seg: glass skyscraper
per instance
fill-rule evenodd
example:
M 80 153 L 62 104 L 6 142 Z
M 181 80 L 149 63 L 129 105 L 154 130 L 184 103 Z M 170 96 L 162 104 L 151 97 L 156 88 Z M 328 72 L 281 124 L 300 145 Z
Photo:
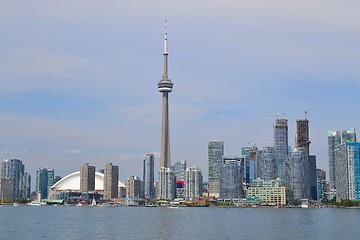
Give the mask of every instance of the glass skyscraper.
M 222 165 L 223 161 L 224 149 L 224 142 L 222 141 L 210 141 L 208 145 L 208 165 L 209 169 L 208 174 L 208 192 L 210 196 L 219 197 L 220 193 L 220 169 Z
M 316 155 L 310 155 L 309 158 L 309 167 L 310 173 L 309 171 L 310 177 L 310 198 L 314 200 L 316 200 L 318 199 L 317 192 L 317 176 L 316 159 Z
M 203 179 L 202 172 L 200 168 L 196 166 L 192 166 L 194 167 L 187 168 L 185 172 L 185 199 L 188 200 L 195 200 L 202 196 L 203 188 Z
M 307 149 L 303 147 L 299 147 L 301 148 L 297 148 L 292 152 L 291 159 L 291 168 L 290 185 L 294 193 L 294 199 L 308 199 L 309 197 L 309 181 L 308 183 L 309 175 L 309 167 L 308 162 Z
M 36 176 L 36 193 L 38 197 L 40 193 L 41 199 L 47 199 L 48 197 L 48 188 L 52 186 L 54 183 L 54 169 L 48 168 L 44 167 L 46 168 L 41 168 L 37 169 Z
M 221 167 L 220 188 L 220 199 L 235 199 L 243 197 L 243 174 L 244 162 L 244 158 L 240 157 L 224 157 L 224 162 Z
M 21 199 L 27 198 L 26 197 L 26 193 L 25 186 L 26 186 L 24 178 L 25 172 L 24 173 L 25 167 L 21 160 L 17 159 L 5 159 L 1 164 L 1 178 L 4 179 L 11 179 L 12 183 L 12 189 L 13 199 L 10 200 Z M 29 177 L 26 178 L 29 179 Z
M 154 177 L 154 155 L 152 154 L 146 154 L 145 158 L 143 162 L 143 189 L 144 197 L 147 199 L 151 199 L 155 198 L 155 194 Z
M 335 166 L 335 150 L 338 149 L 341 144 L 341 138 L 340 131 L 335 131 L 329 130 L 328 133 L 328 151 L 329 171 L 329 177 L 330 187 L 331 189 L 335 189 L 336 187 L 336 176 L 335 171 L 336 173 Z

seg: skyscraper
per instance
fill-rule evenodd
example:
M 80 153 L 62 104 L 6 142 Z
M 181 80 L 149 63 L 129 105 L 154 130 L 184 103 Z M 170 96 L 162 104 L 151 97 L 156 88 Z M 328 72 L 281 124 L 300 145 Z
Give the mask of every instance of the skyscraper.
M 288 156 L 288 120 L 286 119 L 276 119 L 274 127 L 274 134 L 275 156 L 275 164 L 276 166 L 275 177 L 279 177 L 283 180 L 285 181 L 286 179 L 286 163 Z
M 309 157 L 310 153 L 309 148 L 311 141 L 310 143 L 309 136 L 309 122 L 306 118 L 304 119 L 297 119 L 296 122 L 297 126 L 296 143 L 296 148 L 300 149 L 301 148 L 305 148 L 306 150 L 306 155 L 305 155 L 307 163 L 308 168 L 306 174 L 308 178 L 307 180 L 308 194 L 306 195 L 308 195 L 307 199 L 310 195 L 310 170 Z
M 196 166 L 192 166 L 194 167 L 187 168 L 185 172 L 185 199 L 188 200 L 195 200 L 200 197 L 202 196 L 203 184 L 203 179 L 202 172 L 200 168 Z
M 292 189 L 294 192 L 294 199 L 308 199 L 309 197 L 309 167 L 308 160 L 307 151 L 305 147 L 298 147 L 300 148 L 295 148 L 293 152 L 292 153 L 290 163 L 291 161 L 291 168 L 290 185 Z
M 52 186 L 54 183 L 54 169 L 49 168 L 45 167 L 46 168 L 41 168 L 37 169 L 36 176 L 36 194 L 41 196 L 41 199 L 47 199 L 48 197 L 48 188 Z
M 80 175 L 80 191 L 83 193 L 95 191 L 95 166 L 90 166 L 89 163 L 86 163 L 81 166 Z
M 185 180 L 185 173 L 187 161 L 183 160 L 181 161 L 179 161 L 175 163 L 172 167 L 175 176 L 177 181 L 182 180 L 182 181 Z
M 316 159 L 316 155 L 310 155 L 309 158 L 309 165 L 310 173 L 309 171 L 310 183 L 310 198 L 314 200 L 316 200 L 318 199 L 317 190 L 317 176 Z
M 245 157 L 245 175 L 246 183 L 248 186 L 250 182 L 256 178 L 255 176 L 256 172 L 256 160 L 258 156 L 258 148 L 255 146 L 248 146 L 246 147 L 242 147 L 241 152 Z
M 147 154 L 143 162 L 143 192 L 146 199 L 151 199 L 155 198 L 155 194 L 154 177 L 154 155 L 152 154 Z
M 173 193 L 175 189 L 171 191 L 162 191 L 169 188 L 170 186 L 166 186 L 163 184 L 172 184 L 171 187 L 175 188 L 175 179 L 174 175 L 171 169 L 170 146 L 169 116 L 168 97 L 168 93 L 172 92 L 173 84 L 168 77 L 168 56 L 167 29 L 167 25 L 165 25 L 164 51 L 164 70 L 163 77 L 158 84 L 158 91 L 163 94 L 162 99 L 162 124 L 161 147 L 160 159 L 159 182 L 159 190 L 158 197 L 164 199 L 173 199 L 175 194 L 167 195 L 163 195 Z M 167 179 L 169 178 L 174 178 L 174 179 Z
M 335 166 L 335 150 L 339 148 L 341 144 L 341 138 L 340 131 L 335 131 L 329 130 L 328 133 L 328 149 L 329 169 L 329 176 L 330 188 L 332 189 L 336 189 L 336 178 L 335 171 L 336 173 Z
M 342 133 L 342 143 L 352 142 L 356 142 L 356 137 L 355 128 L 353 127 L 346 130 L 343 130 Z
M 208 192 L 210 196 L 219 197 L 220 193 L 220 169 L 223 163 L 224 147 L 224 142 L 222 141 L 210 141 L 208 145 L 208 168 L 209 166 L 208 175 Z
M 11 179 L 13 191 L 12 189 L 13 197 L 14 198 L 10 200 L 21 199 L 26 198 L 25 194 L 24 177 L 25 171 L 24 173 L 25 167 L 21 160 L 17 159 L 5 159 L 1 164 L 1 178 L 4 179 Z
M 240 157 L 224 157 L 224 162 L 221 167 L 220 171 L 221 175 L 220 180 L 220 198 L 225 199 L 230 199 L 239 198 L 243 196 L 243 176 L 244 162 L 244 158 Z
M 118 198 L 118 191 L 119 171 L 119 166 L 114 165 L 111 163 L 107 163 L 104 170 L 104 199 L 105 199 L 109 200 L 114 198 Z
M 128 199 L 128 200 L 132 201 L 135 199 L 139 199 L 141 196 L 141 181 L 139 177 L 134 176 L 130 176 L 126 181 L 126 196 Z

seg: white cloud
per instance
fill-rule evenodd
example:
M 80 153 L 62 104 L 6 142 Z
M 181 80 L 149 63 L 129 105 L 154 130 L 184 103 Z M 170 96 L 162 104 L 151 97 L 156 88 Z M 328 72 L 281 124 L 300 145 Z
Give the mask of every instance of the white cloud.
M 83 151 L 78 149 L 72 149 L 70 150 L 69 150 L 64 151 L 68 154 L 72 155 L 76 155 L 83 154 Z

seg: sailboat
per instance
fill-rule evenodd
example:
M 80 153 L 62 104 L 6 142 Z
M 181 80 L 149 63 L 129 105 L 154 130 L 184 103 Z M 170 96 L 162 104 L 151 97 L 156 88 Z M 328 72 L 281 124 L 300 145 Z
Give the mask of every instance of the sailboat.
M 94 195 L 92 201 L 91 206 L 96 206 L 97 205 L 96 202 Z

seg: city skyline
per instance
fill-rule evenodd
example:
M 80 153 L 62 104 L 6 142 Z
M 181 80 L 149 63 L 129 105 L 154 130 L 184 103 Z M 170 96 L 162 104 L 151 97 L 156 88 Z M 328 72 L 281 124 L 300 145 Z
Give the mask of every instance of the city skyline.
M 38 168 L 47 166 L 54 169 L 57 175 L 65 176 L 86 162 L 101 168 L 106 161 L 120 166 L 120 178 L 123 183 L 128 176 L 142 176 L 142 161 L 146 153 L 154 153 L 156 170 L 159 165 L 161 114 L 158 91 L 153 87 L 158 81 L 163 59 L 158 53 L 162 48 L 163 20 L 169 18 L 171 41 L 171 75 L 176 81 L 176 90 L 170 101 L 172 156 L 173 162 L 187 160 L 192 165 L 197 164 L 207 177 L 207 143 L 214 139 L 224 140 L 225 155 L 241 155 L 241 148 L 251 142 L 273 146 L 272 142 L 274 117 L 267 114 L 286 113 L 280 117 L 288 119 L 289 145 L 294 148 L 293 140 L 296 132 L 296 118 L 304 118 L 304 110 L 308 111 L 311 144 L 309 153 L 317 155 L 317 167 L 328 171 L 327 130 L 332 129 L 346 129 L 359 126 L 360 116 L 356 111 L 356 94 L 360 89 L 358 63 L 360 34 L 356 22 L 360 21 L 357 11 L 360 3 L 339 4 L 327 1 L 294 3 L 284 1 L 255 3 L 239 3 L 235 1 L 207 4 L 201 1 L 194 3 L 154 3 L 142 2 L 138 5 L 131 3 L 90 4 L 82 1 L 73 4 L 71 12 L 66 3 L 20 3 L 13 1 L 3 4 L 0 25 L 2 36 L 0 51 L 0 89 L 1 159 L 14 158 L 21 159 L 27 167 L 27 171 L 33 176 Z

